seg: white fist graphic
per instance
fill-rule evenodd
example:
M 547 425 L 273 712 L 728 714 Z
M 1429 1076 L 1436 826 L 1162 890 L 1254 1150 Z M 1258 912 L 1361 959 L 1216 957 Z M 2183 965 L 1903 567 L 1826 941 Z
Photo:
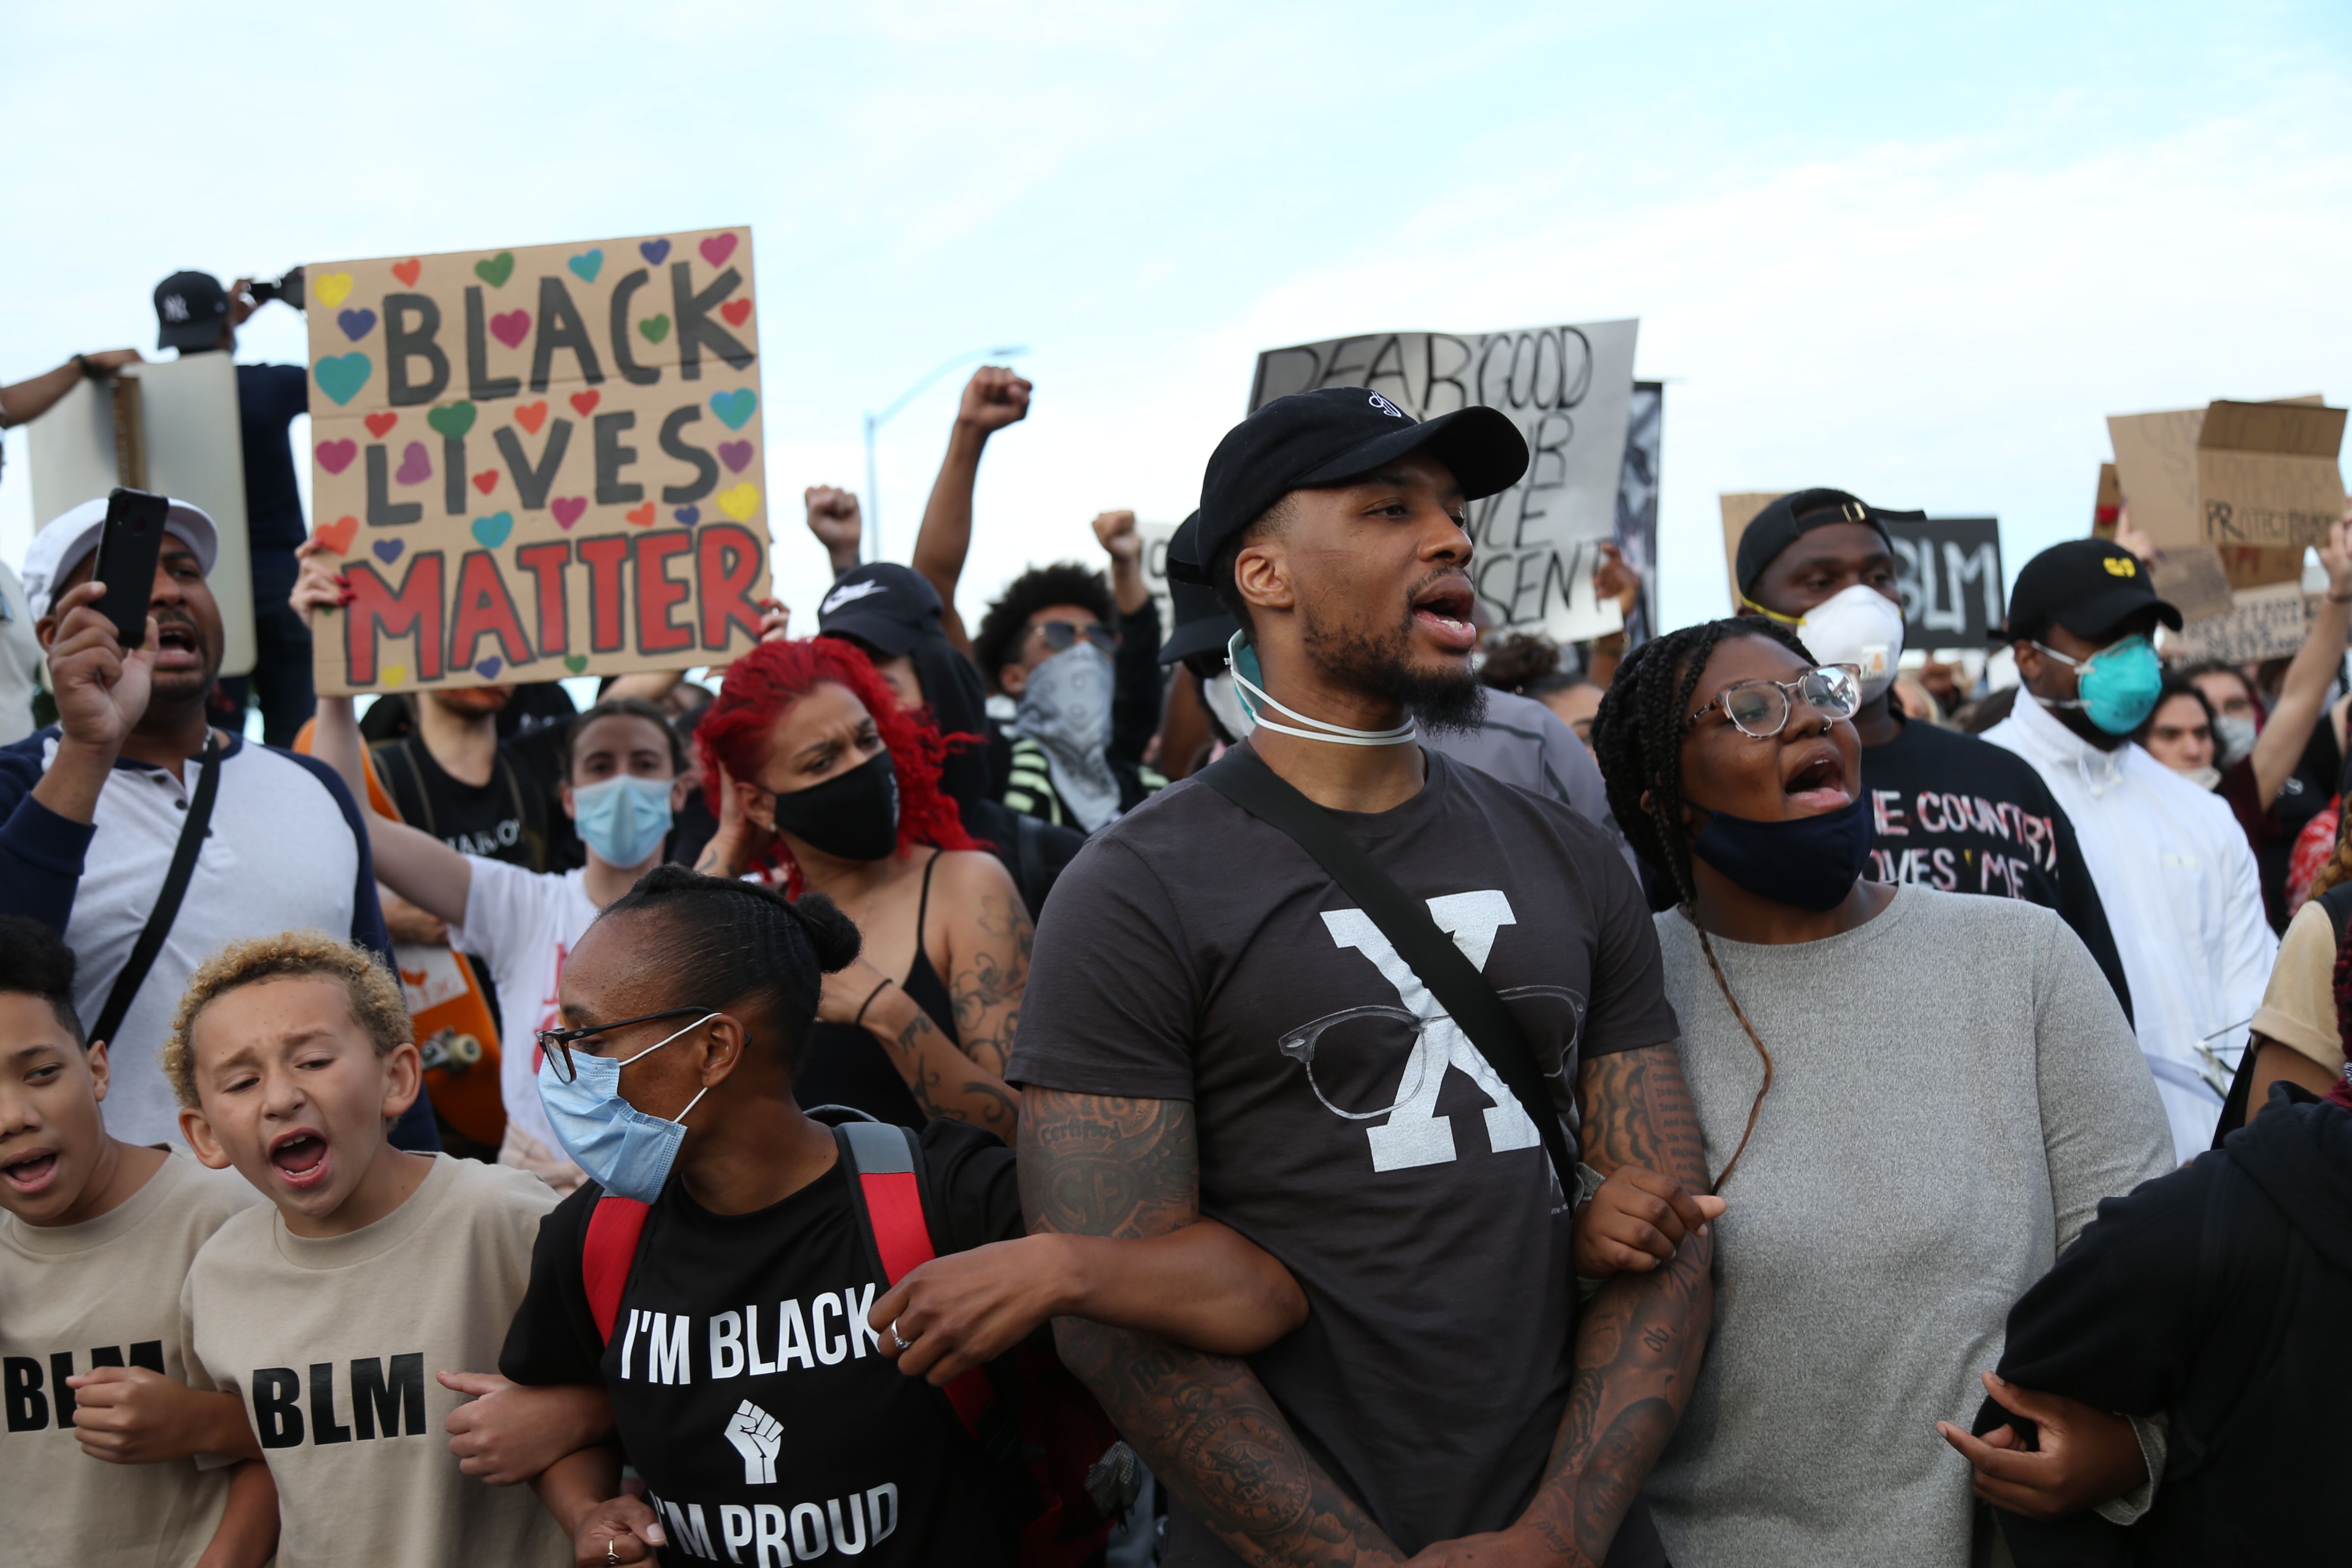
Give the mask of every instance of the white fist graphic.
M 724 1435 L 743 1459 L 745 1486 L 772 1484 L 776 1481 L 775 1462 L 781 1445 L 782 1425 L 775 1417 L 746 1399 L 730 1419 Z

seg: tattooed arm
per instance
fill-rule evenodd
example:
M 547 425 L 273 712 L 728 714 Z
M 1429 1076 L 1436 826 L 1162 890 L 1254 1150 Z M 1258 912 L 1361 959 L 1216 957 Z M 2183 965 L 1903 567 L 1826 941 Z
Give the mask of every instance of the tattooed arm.
M 1119 1429 L 1182 1503 L 1243 1563 L 1326 1567 L 1397 1563 L 1402 1556 L 1365 1510 L 1336 1485 L 1304 1450 L 1255 1374 L 1239 1360 L 1181 1348 L 1149 1335 L 1064 1317 L 1055 1321 L 1056 1342 L 1065 1363 L 1088 1384 Z M 1025 1090 L 1020 1126 L 1020 1183 L 1030 1231 L 1128 1237 L 1164 1235 L 1199 1221 L 1194 1108 L 1187 1101 L 1110 1099 L 1031 1087 Z
M 973 1124 L 1011 1142 L 1019 1103 L 1003 1079 L 965 1055 L 901 985 L 861 956 L 844 968 L 824 975 L 817 1016 L 821 1021 L 858 1026 L 873 1036 L 908 1086 L 927 1120 L 944 1117 Z
M 1002 1079 L 1011 1056 L 1028 976 L 1034 929 L 1018 889 L 1001 862 L 988 853 L 943 854 L 935 879 L 932 924 L 944 927 L 950 993 L 961 1048 L 979 1067 Z

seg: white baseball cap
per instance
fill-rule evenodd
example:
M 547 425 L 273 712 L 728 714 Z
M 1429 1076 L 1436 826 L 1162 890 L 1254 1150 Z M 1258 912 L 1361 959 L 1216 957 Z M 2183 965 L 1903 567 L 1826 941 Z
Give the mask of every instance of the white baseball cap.
M 98 548 L 109 504 L 105 498 L 94 498 L 68 510 L 37 531 L 28 549 L 21 574 L 31 615 L 37 620 L 48 614 L 53 588 Z M 194 554 L 207 577 L 218 556 L 217 527 L 206 512 L 192 503 L 172 498 L 164 522 L 166 532 L 180 539 Z

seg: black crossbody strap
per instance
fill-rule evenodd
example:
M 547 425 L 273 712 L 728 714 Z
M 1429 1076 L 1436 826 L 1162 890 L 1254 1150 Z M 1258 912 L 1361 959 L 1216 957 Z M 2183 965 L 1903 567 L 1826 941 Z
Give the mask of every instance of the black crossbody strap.
M 1436 924 L 1424 905 L 1405 894 L 1330 815 L 1266 767 L 1253 752 L 1236 748 L 1196 776 L 1259 820 L 1287 834 L 1353 898 L 1509 1089 L 1533 1121 L 1564 1193 L 1576 1191 L 1575 1173 L 1558 1110 L 1546 1089 L 1534 1052 L 1517 1021 L 1489 982 Z
M 208 731 L 207 742 L 199 760 L 200 773 L 161 892 L 125 965 L 117 977 L 89 1038 L 120 1046 L 116 1035 L 173 924 L 190 882 L 216 796 L 224 752 L 217 735 Z

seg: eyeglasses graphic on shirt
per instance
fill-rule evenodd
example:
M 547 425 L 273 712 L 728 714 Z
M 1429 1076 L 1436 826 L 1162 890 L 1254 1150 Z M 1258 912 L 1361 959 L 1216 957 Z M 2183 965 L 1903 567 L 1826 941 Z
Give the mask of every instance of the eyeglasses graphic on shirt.
M 1115 653 L 1120 642 L 1119 634 L 1098 622 L 1081 626 L 1061 621 L 1050 621 L 1040 624 L 1035 632 L 1053 654 L 1066 651 L 1082 637 L 1107 653 Z
M 1834 664 L 1818 667 L 1793 681 L 1758 679 L 1735 683 L 1686 718 L 1685 731 L 1696 727 L 1709 712 L 1719 710 L 1740 732 L 1756 739 L 1770 738 L 1784 730 L 1799 699 L 1825 719 L 1836 721 L 1851 718 L 1860 706 L 1859 665 Z
M 1290 1030 L 1276 1040 L 1278 1051 L 1305 1068 L 1311 1090 L 1327 1110 L 1348 1121 L 1366 1121 L 1388 1115 L 1417 1100 L 1433 1072 L 1442 1076 L 1451 1061 L 1430 1061 L 1433 1053 L 1419 1048 L 1428 1026 L 1446 1018 L 1426 1019 L 1400 1005 L 1374 1004 L 1340 1010 Z M 1577 993 L 1558 985 L 1532 984 L 1502 989 L 1496 994 L 1507 1002 L 1543 997 L 1566 1003 L 1572 1021 L 1558 1063 L 1546 1069 L 1546 1077 L 1560 1078 L 1576 1057 L 1583 1001 Z M 1392 1099 L 1363 1108 L 1381 1095 L 1361 1086 L 1368 1081 L 1385 1081 L 1399 1048 L 1409 1054 Z M 1402 1025 L 1411 1033 L 1402 1044 L 1392 1032 L 1370 1026 L 1377 1020 Z M 1331 1032 L 1350 1024 L 1363 1026 L 1335 1036 Z
M 590 1037 L 638 1024 L 689 1016 L 707 1017 L 718 1016 L 718 1010 L 692 1006 L 675 1008 L 596 1026 L 536 1031 L 534 1037 L 538 1047 L 552 1066 L 557 1079 L 568 1083 L 574 1079 L 577 1070 L 570 1049 L 572 1044 Z

